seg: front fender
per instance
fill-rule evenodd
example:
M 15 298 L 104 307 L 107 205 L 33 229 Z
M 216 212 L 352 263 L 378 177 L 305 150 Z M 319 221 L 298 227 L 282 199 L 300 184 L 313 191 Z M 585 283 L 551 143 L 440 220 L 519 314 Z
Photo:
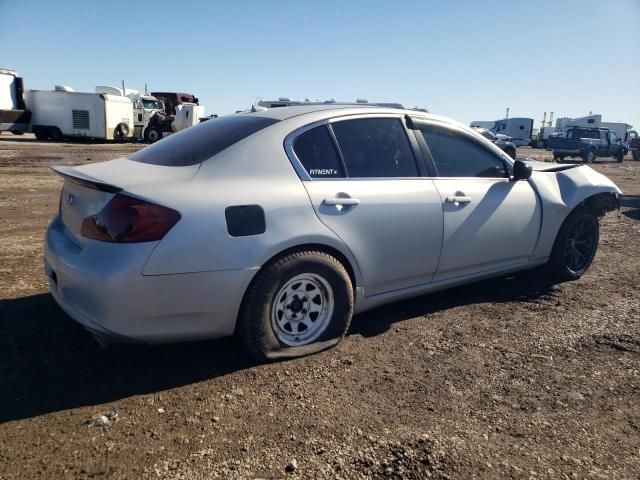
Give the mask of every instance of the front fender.
M 529 181 L 539 194 L 542 205 L 543 219 L 539 239 L 533 254 L 534 259 L 549 257 L 558 232 L 562 224 L 571 211 L 597 196 L 605 194 L 605 198 L 612 194 L 614 199 L 618 200 L 623 193 L 610 179 L 585 165 L 556 172 L 534 172 Z M 617 205 L 615 201 L 610 207 L 602 202 L 593 202 L 600 212 L 612 209 Z

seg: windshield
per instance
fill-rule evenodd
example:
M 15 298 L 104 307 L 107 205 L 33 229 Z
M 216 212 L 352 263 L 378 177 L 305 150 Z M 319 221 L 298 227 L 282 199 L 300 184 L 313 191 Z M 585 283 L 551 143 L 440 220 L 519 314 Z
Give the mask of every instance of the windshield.
M 142 100 L 144 109 L 158 109 L 158 102 L 155 100 L 148 100 L 144 99 Z
M 214 118 L 176 133 L 132 154 L 128 158 L 132 160 L 144 163 L 167 166 L 187 166 L 194 165 L 210 158 L 234 144 L 267 127 L 280 121 L 272 118 L 241 115 L 232 115 L 225 117 Z

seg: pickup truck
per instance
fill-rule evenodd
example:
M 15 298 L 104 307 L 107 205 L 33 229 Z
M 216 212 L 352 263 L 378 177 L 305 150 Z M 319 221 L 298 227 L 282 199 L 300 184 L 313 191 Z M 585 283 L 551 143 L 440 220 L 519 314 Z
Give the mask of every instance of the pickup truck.
M 549 137 L 547 150 L 552 150 L 554 159 L 555 160 L 563 161 L 565 157 L 581 157 L 584 162 L 595 162 L 596 157 L 614 157 L 618 162 L 622 162 L 627 150 L 627 146 L 622 141 L 615 132 L 605 128 L 596 128 L 574 127 L 567 131 L 565 136 L 555 136 Z
M 626 135 L 626 142 L 628 143 L 628 147 L 632 154 L 632 158 L 636 161 L 640 161 L 640 137 L 637 131 L 633 130 L 629 130 Z

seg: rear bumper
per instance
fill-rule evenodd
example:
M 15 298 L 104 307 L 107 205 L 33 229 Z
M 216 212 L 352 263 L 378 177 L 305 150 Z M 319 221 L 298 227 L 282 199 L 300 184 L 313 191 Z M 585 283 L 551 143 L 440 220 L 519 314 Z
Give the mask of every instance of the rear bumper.
M 134 341 L 149 343 L 160 343 L 221 337 L 233 334 L 239 307 L 245 290 L 255 273 L 254 269 L 246 269 L 179 274 L 146 276 L 141 274 L 144 264 L 156 245 L 154 242 L 135 244 L 112 244 L 94 241 L 80 247 L 70 240 L 64 232 L 61 221 L 56 217 L 47 231 L 44 251 L 45 273 L 49 280 L 50 291 L 55 300 L 68 315 L 99 337 L 117 342 Z

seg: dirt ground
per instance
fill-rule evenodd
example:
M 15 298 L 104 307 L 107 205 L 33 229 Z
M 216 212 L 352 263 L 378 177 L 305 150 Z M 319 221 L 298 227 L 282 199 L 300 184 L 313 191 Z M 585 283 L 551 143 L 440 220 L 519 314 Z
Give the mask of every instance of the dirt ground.
M 389 305 L 356 317 L 347 338 L 336 348 L 313 357 L 259 366 L 243 355 L 234 339 L 155 347 L 122 346 L 104 350 L 58 308 L 48 294 L 42 270 L 41 247 L 44 231 L 57 209 L 61 180 L 49 171 L 50 165 L 94 162 L 125 155 L 141 146 L 39 143 L 30 138 L 1 135 L 0 140 L 0 456 L 0 479 L 32 478 L 452 478 L 640 478 L 640 162 L 601 160 L 593 167 L 613 179 L 627 194 L 620 214 L 610 214 L 602 220 L 600 248 L 592 268 L 579 282 L 554 284 L 534 272 L 486 281 Z M 109 426 L 88 426 L 92 417 L 103 413 Z M 520 155 L 548 156 L 546 152 L 521 147 Z

